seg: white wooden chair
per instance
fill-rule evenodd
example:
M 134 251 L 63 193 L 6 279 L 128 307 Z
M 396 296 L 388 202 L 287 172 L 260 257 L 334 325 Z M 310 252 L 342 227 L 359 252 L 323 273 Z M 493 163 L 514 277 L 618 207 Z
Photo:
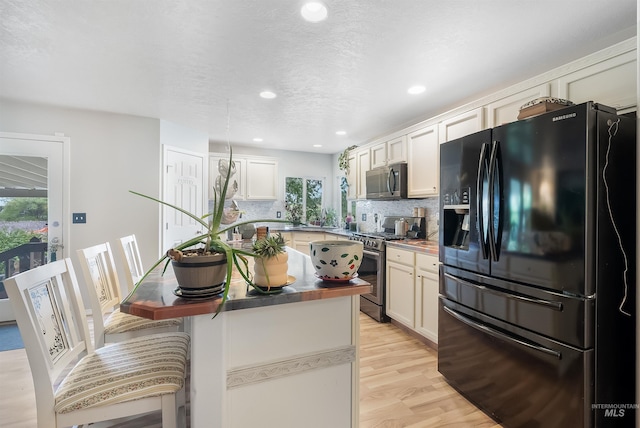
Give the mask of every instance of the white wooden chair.
M 115 342 L 149 334 L 180 331 L 182 327 L 182 319 L 152 320 L 124 313 L 119 310 L 121 299 L 120 288 L 114 261 L 109 243 L 103 243 L 88 248 L 77 250 L 85 281 L 87 286 L 85 287 L 93 317 L 95 345 L 100 348 L 104 343 Z
M 184 389 L 189 336 L 181 332 L 150 335 L 97 348 L 93 347 L 81 294 L 70 259 L 63 259 L 33 269 L 4 280 L 5 285 L 25 347 L 35 388 L 38 428 L 51 428 L 66 427 L 129 417 L 159 410 L 162 414 L 162 427 L 186 426 L 184 407 Z
M 135 235 L 129 235 L 120 238 L 119 240 L 122 259 L 123 263 L 126 268 L 126 272 L 127 286 L 129 291 L 133 290 L 136 283 L 141 279 L 144 274 L 144 269 L 142 263 L 138 245 L 136 239 Z

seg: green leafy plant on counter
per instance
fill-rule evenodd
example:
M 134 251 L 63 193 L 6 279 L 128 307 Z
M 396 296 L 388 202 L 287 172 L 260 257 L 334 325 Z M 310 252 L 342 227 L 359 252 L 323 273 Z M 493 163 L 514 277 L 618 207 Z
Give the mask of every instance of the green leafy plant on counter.
M 272 235 L 256 240 L 253 244 L 252 248 L 254 256 L 259 256 L 265 258 L 271 258 L 285 252 L 286 243 L 284 237 L 279 233 L 275 234 L 277 235 Z

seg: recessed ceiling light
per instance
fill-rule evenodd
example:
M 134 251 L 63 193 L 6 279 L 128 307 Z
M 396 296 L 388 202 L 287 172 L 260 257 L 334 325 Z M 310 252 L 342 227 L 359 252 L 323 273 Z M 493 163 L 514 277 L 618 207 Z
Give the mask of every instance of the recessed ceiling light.
M 301 14 L 306 21 L 313 22 L 318 22 L 322 21 L 327 18 L 327 9 L 323 3 L 319 2 L 308 2 L 303 6 L 301 10 Z
M 420 85 L 416 85 L 411 87 L 407 90 L 408 93 L 413 95 L 418 94 L 419 94 L 425 91 L 426 87 Z
M 322 147 L 322 145 L 320 144 L 314 144 L 313 147 L 318 148 Z
M 263 140 L 264 139 L 260 138 L 256 137 L 258 138 L 253 138 L 253 141 L 256 142 L 262 142 Z
M 336 135 L 340 135 L 341 136 L 346 135 L 346 131 L 340 130 L 338 131 L 336 131 Z
M 262 98 L 271 99 L 276 98 L 277 95 L 273 92 L 269 91 L 263 91 L 259 94 Z

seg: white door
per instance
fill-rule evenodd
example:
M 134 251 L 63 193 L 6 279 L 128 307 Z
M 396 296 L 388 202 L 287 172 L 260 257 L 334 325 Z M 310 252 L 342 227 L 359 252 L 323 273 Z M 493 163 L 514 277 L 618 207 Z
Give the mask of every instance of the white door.
M 15 173 L 20 177 L 16 181 L 15 188 L 28 186 L 29 174 L 39 174 L 46 182 L 48 205 L 48 238 L 49 248 L 48 261 L 65 257 L 63 242 L 68 241 L 68 231 L 65 227 L 65 221 L 69 216 L 68 204 L 69 160 L 69 137 L 64 137 L 9 133 L 0 133 L 0 155 L 10 156 L 4 160 L 9 160 L 13 157 L 19 158 L 23 166 L 15 165 L 23 171 Z M 0 299 L 0 322 L 9 321 L 14 319 L 8 299 Z M 3 174 L 9 174 L 11 166 L 7 165 L 2 165 Z
M 206 175 L 204 168 L 206 158 L 204 154 L 189 152 L 164 145 L 164 164 L 163 191 L 162 200 L 182 208 L 190 212 L 202 215 L 208 210 L 204 208 L 205 195 L 204 190 Z M 162 236 L 163 252 L 203 232 L 203 227 L 193 219 L 169 207 L 163 206 L 163 222 L 164 226 Z

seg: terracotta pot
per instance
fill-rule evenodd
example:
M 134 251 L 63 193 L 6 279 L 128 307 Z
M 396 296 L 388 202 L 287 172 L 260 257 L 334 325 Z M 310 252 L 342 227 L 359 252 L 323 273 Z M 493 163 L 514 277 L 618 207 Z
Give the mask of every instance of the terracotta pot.
M 172 266 L 178 283 L 181 289 L 207 289 L 221 286 L 225 280 L 227 272 L 227 259 L 225 253 L 215 253 L 217 254 L 189 256 L 182 257 L 180 261 L 172 260 Z
M 255 258 L 254 271 L 254 276 L 253 280 L 256 285 L 263 287 L 276 287 L 286 285 L 288 278 L 288 253 L 284 252 L 279 254 L 274 257 L 266 258 Z

